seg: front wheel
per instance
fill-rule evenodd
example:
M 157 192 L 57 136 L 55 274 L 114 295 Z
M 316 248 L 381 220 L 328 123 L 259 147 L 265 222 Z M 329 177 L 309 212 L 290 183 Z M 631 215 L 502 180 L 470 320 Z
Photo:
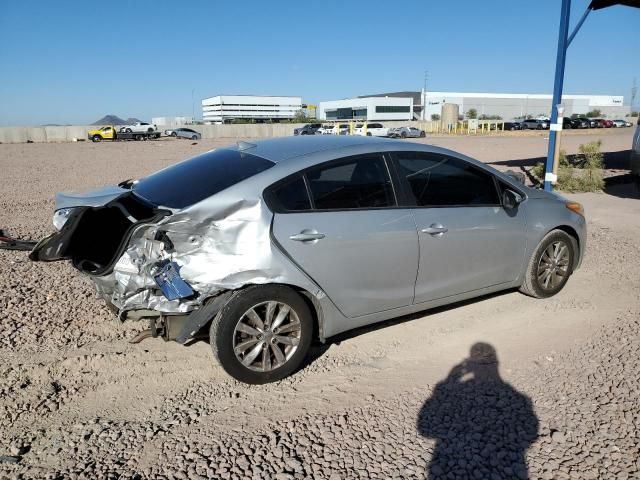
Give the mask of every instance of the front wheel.
M 405 139 L 407 136 L 406 132 L 402 132 L 400 135 L 401 138 Z
M 216 315 L 210 326 L 210 343 L 214 354 L 225 371 L 237 380 L 251 384 L 262 384 L 276 381 L 287 377 L 300 367 L 309 349 L 313 333 L 313 322 L 310 310 L 303 298 L 296 292 L 288 287 L 277 285 L 251 286 L 235 293 Z
M 530 259 L 520 291 L 525 294 L 537 298 L 545 298 L 553 296 L 562 290 L 571 274 L 575 256 L 575 242 L 572 237 L 562 230 L 552 230 L 543 238 Z
M 92 137 L 92 141 L 95 142 L 100 142 L 102 139 L 103 138 L 99 135 L 95 135 Z
M 193 135 L 191 138 L 193 141 L 198 140 L 198 139 L 197 135 Z

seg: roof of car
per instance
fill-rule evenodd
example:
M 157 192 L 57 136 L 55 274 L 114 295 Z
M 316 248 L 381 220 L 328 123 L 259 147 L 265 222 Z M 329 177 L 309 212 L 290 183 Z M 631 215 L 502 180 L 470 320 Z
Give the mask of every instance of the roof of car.
M 266 140 L 242 142 L 225 148 L 236 150 L 242 150 L 246 152 L 269 160 L 278 163 L 290 159 L 322 151 L 341 149 L 347 147 L 363 145 L 369 145 L 379 147 L 383 145 L 392 143 L 397 144 L 398 140 L 375 137 L 353 136 L 323 135 L 317 135 L 315 136 L 304 136 L 284 137 Z

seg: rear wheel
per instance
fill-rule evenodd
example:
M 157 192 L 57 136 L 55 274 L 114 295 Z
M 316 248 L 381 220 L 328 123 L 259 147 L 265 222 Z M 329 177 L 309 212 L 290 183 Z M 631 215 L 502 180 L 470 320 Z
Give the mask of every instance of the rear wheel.
M 171 133 L 172 138 L 173 137 L 176 137 L 177 135 L 177 134 L 175 131 Z
M 405 139 L 407 136 L 406 132 L 401 132 L 400 137 L 401 135 L 401 138 Z
M 214 354 L 226 372 L 238 380 L 250 384 L 263 384 L 279 380 L 288 376 L 300 367 L 309 349 L 313 333 L 313 322 L 311 313 L 306 303 L 298 293 L 287 287 L 278 285 L 251 286 L 235 293 L 216 315 L 210 326 L 210 342 Z
M 426 134 L 425 131 L 421 131 L 420 133 L 420 137 L 423 138 L 427 135 Z
M 562 290 L 571 274 L 576 253 L 574 249 L 575 241 L 565 232 L 561 230 L 553 230 L 544 237 L 532 255 L 520 291 L 525 294 L 536 298 L 545 298 L 553 296 Z

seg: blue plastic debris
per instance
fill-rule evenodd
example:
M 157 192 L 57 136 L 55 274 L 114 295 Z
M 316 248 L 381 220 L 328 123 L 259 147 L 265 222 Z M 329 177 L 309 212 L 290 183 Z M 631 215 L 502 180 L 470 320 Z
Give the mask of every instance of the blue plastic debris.
M 160 271 L 153 277 L 156 283 L 164 295 L 168 300 L 172 300 L 189 297 L 194 295 L 194 290 L 180 277 L 179 270 L 179 266 L 174 262 L 168 261 L 162 265 Z

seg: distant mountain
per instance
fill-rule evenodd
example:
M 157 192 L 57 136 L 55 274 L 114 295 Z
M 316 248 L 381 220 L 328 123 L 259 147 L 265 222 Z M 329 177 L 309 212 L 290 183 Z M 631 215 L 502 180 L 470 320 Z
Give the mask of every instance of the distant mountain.
M 129 118 L 124 120 L 116 115 L 109 114 L 105 116 L 90 125 L 127 125 L 136 123 L 141 121 L 136 118 Z

